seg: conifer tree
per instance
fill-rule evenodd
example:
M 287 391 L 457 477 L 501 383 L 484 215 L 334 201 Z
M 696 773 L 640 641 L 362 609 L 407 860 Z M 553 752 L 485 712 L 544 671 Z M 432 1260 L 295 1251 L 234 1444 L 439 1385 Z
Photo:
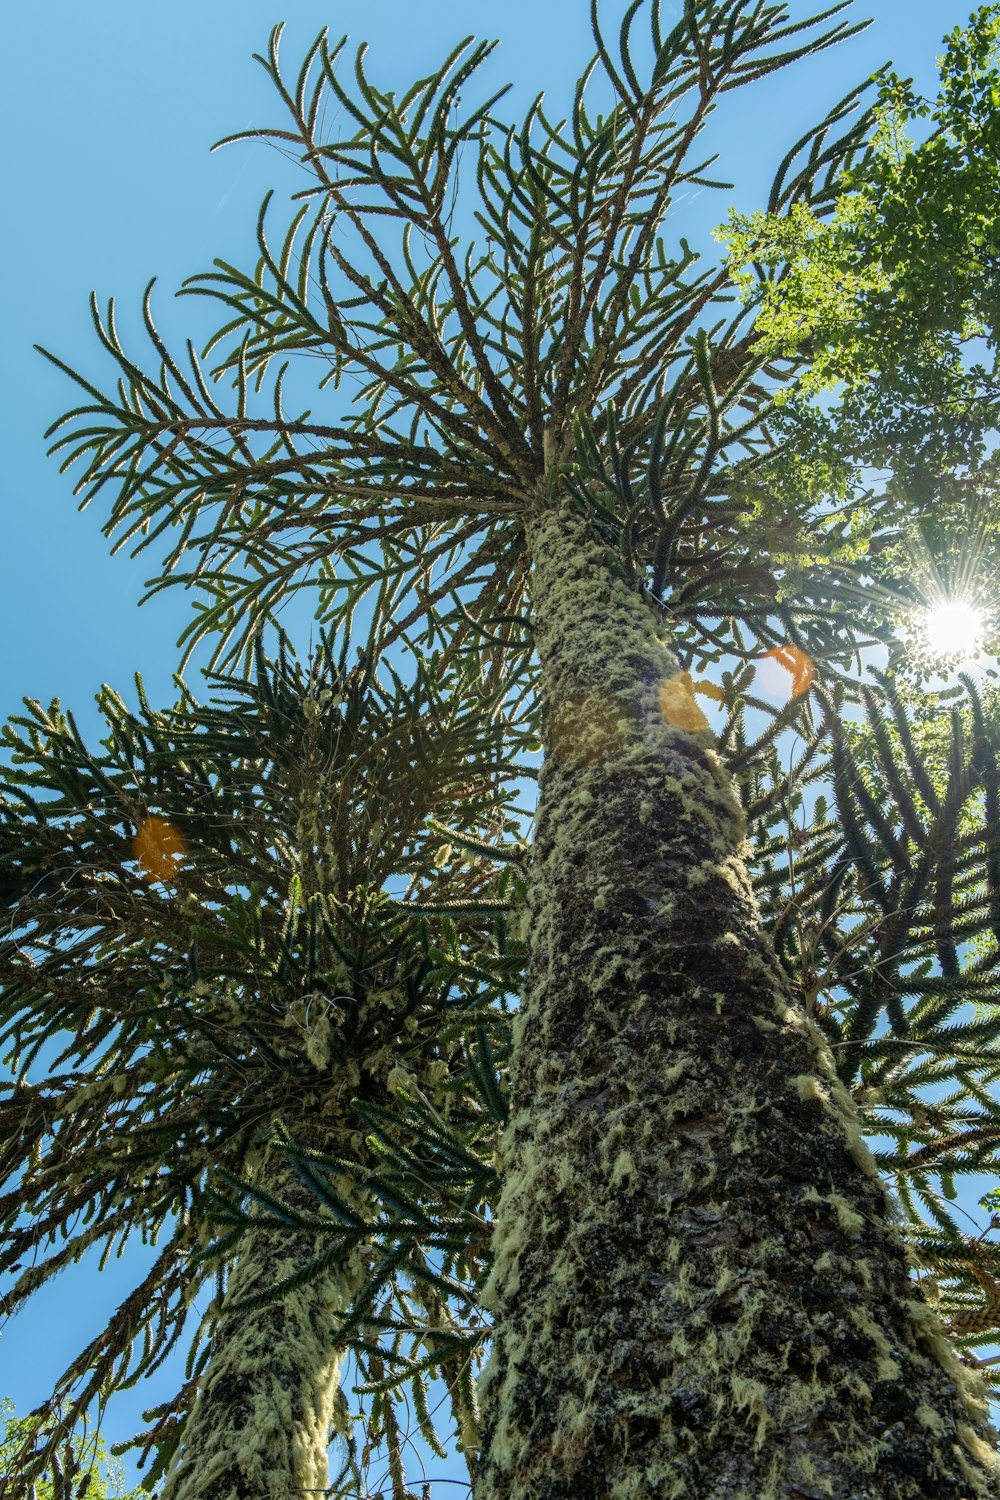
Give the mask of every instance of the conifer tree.
M 305 666 L 283 646 L 270 662 L 258 641 L 252 681 L 217 678 L 206 704 L 186 692 L 173 711 L 132 710 L 109 688 L 99 697 L 108 737 L 91 752 L 67 712 L 34 703 L 4 731 L 11 764 L 0 776 L 0 874 L 6 929 L 0 948 L 3 1034 L 15 1077 L 0 1093 L 2 1271 L 16 1274 L 4 1308 L 12 1314 L 47 1280 L 96 1245 L 119 1254 L 132 1235 L 160 1246 L 148 1273 L 59 1379 L 48 1403 L 25 1424 L 0 1486 L 6 1500 L 30 1495 L 40 1475 L 64 1500 L 83 1495 L 89 1469 L 66 1475 L 65 1447 L 96 1401 L 156 1370 L 185 1336 L 190 1346 L 185 1386 L 157 1410 L 140 1446 L 156 1453 L 149 1484 L 168 1471 L 163 1497 L 301 1495 L 328 1488 L 327 1444 L 335 1430 L 346 1442 L 343 1483 L 360 1482 L 338 1374 L 347 1349 L 346 1314 L 365 1291 L 380 1240 L 391 1231 L 397 1282 L 436 1314 L 439 1371 L 457 1338 L 441 1303 L 440 1255 L 461 1212 L 425 1170 L 407 1194 L 365 1146 L 371 1116 L 411 1090 L 472 1154 L 479 1121 L 463 1040 L 486 1027 L 506 967 L 495 951 L 504 902 L 493 851 L 512 829 L 512 721 L 499 696 L 471 705 L 459 675 L 427 660 L 406 683 L 376 653 L 374 626 L 365 659 L 354 668 L 328 638 Z M 479 855 L 465 860 L 442 841 L 472 835 Z M 203 1290 L 208 1294 L 193 1340 L 186 1319 Z M 490 973 L 470 968 L 484 944 L 492 954 Z M 416 1199 L 436 1199 L 434 1221 Z
M 212 343 L 214 387 L 193 354 L 181 365 L 146 318 L 160 367 L 148 373 L 120 344 L 111 313 L 97 327 L 122 376 L 112 396 L 91 387 L 56 444 L 83 469 L 84 494 L 113 493 L 108 530 L 143 547 L 175 531 L 157 587 L 179 579 L 203 595 L 188 641 L 211 634 L 234 659 L 286 591 L 314 575 L 326 619 L 342 621 L 374 576 L 413 588 L 389 632 L 418 629 L 479 661 L 488 686 L 513 678 L 538 695 L 545 757 L 528 882 L 527 971 L 516 1020 L 488 1303 L 497 1313 L 475 1492 L 485 1500 L 823 1495 L 901 1500 L 995 1494 L 995 1460 L 980 1387 L 952 1351 L 912 1269 L 848 1085 L 909 1092 L 913 1119 L 929 1064 L 894 1064 L 881 1028 L 920 1044 L 970 988 L 953 931 L 955 891 L 969 892 L 974 935 L 996 925 L 996 845 L 981 830 L 957 864 L 948 849 L 971 786 L 995 806 L 996 740 L 981 712 L 970 770 L 943 796 L 907 749 L 894 768 L 890 729 L 874 715 L 867 764 L 835 722 L 856 688 L 851 663 L 873 643 L 893 651 L 899 614 L 920 601 L 897 563 L 905 528 L 934 522 L 932 492 L 849 493 L 843 456 L 827 444 L 799 463 L 780 426 L 782 399 L 810 358 L 809 346 L 778 347 L 755 327 L 756 304 L 733 311 L 727 267 L 704 269 L 672 221 L 679 189 L 708 182 L 697 139 L 723 97 L 852 34 L 839 5 L 810 20 L 752 0 L 688 0 L 671 26 L 657 0 L 630 0 L 613 48 L 593 15 L 597 55 L 562 121 L 536 102 L 519 128 L 500 124 L 494 98 L 464 104 L 489 47 L 468 42 L 400 97 L 371 83 L 362 52 L 347 83 L 344 49 L 320 37 L 290 85 L 279 70 L 276 33 L 266 62 L 287 116 L 269 133 L 310 174 L 303 202 L 277 251 L 262 209 L 254 270 L 222 264 L 186 289 L 221 301 L 226 319 Z M 734 675 L 720 688 L 700 674 L 771 655 L 788 671 L 793 701 L 773 729 L 809 727 L 813 700 L 822 707 L 846 858 L 819 883 L 833 904 L 850 867 L 857 899 L 878 909 L 879 958 L 849 990 L 846 1021 L 817 1013 L 804 966 L 789 972 L 787 930 L 768 935 L 746 862 L 746 814 L 697 696 L 721 692 L 738 715 Z M 832 212 L 851 164 L 864 168 L 876 119 L 855 91 L 789 151 L 770 194 L 771 215 Z M 952 1058 L 963 1106 L 975 1098 L 988 1119 L 909 1165 L 914 1129 L 903 1134 L 902 1171 L 952 1170 L 992 1126 L 990 1021 L 983 1022 L 978 1078 Z M 323 417 L 285 412 L 286 365 L 302 354 L 323 359 Z M 454 230 L 458 166 L 475 184 L 478 248 Z M 336 140 L 323 133 L 328 100 L 352 123 Z M 896 810 L 888 816 L 865 776 L 879 777 Z M 887 558 L 894 590 L 865 586 Z M 966 764 L 960 726 L 952 731 L 955 773 Z M 334 393 L 358 377 L 350 407 Z
M 997 1192 L 988 1193 L 981 1206 L 994 1212 L 985 1233 L 969 1233 L 967 1215 L 957 1203 L 963 1177 L 997 1173 L 1000 1114 L 993 1092 L 1000 1067 L 994 1040 L 1000 1027 L 995 1001 L 1000 965 L 1000 872 L 996 863 L 997 704 L 984 702 L 971 680 L 952 690 L 950 713 L 940 701 L 915 699 L 884 677 L 863 688 L 863 722 L 853 727 L 844 717 L 846 705 L 818 692 L 821 715 L 794 714 L 797 750 L 782 729 L 791 718 L 754 694 L 752 666 L 727 683 L 727 719 L 717 743 L 746 810 L 751 877 L 764 928 L 804 1010 L 827 1040 L 890 1195 L 891 1209 L 924 1292 L 939 1312 L 943 1334 L 995 1385 L 997 1359 L 979 1360 L 973 1350 L 995 1342 L 1000 1324 L 1000 1248 L 995 1241 Z M 386 1348 L 387 1384 L 405 1385 L 409 1363 Z M 470 1328 L 466 1341 L 470 1361 L 482 1361 L 486 1330 Z M 482 1269 L 469 1284 L 469 1297 L 482 1300 Z M 409 1330 L 416 1341 L 427 1331 L 413 1318 Z M 491 1203 L 500 1184 L 489 1184 L 483 1194 Z M 820 1274 L 830 1268 L 825 1254 L 816 1261 Z M 406 1500 L 401 1483 L 392 1500 Z

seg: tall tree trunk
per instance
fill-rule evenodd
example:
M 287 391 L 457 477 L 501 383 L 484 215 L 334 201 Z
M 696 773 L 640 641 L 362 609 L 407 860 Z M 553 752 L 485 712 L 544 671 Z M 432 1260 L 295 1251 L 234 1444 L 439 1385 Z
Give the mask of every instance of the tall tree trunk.
M 829 1049 L 792 1002 L 760 924 L 741 855 L 743 823 L 734 791 L 705 733 L 681 731 L 695 704 L 651 612 L 608 564 L 585 521 L 569 508 L 544 510 L 529 523 L 536 630 L 547 738 L 529 902 L 530 970 L 515 1038 L 512 1109 L 496 1228 L 495 1350 L 484 1377 L 484 1447 L 475 1494 L 486 1500 L 965 1500 L 994 1493 L 994 1460 L 980 1386 L 952 1354 L 914 1280 L 847 1091 L 836 1081 Z
M 330 1482 L 327 1449 L 336 1410 L 342 1352 L 335 1335 L 364 1276 L 360 1266 L 332 1266 L 274 1304 L 220 1319 L 214 1334 L 208 1368 L 185 1430 L 180 1456 L 161 1493 L 161 1500 L 319 1500 Z M 270 1229 L 257 1235 L 250 1231 L 229 1278 L 226 1301 L 235 1301 L 279 1283 L 318 1252 L 315 1237 Z M 273 1195 L 315 1218 L 321 1210 L 315 1196 L 301 1181 L 285 1157 L 266 1158 L 259 1184 Z

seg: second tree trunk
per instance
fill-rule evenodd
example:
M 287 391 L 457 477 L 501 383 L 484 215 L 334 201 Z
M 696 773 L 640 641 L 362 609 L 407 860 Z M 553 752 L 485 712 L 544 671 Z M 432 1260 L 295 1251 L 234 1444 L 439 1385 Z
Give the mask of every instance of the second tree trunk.
M 179 1460 L 162 1491 L 160 1500 L 319 1500 L 330 1483 L 327 1455 L 343 1353 L 336 1336 L 363 1276 L 359 1268 L 331 1266 L 271 1305 L 224 1315 L 213 1332 L 210 1359 L 185 1431 Z M 273 1288 L 309 1261 L 319 1248 L 313 1236 L 274 1226 L 260 1232 L 248 1231 L 229 1279 L 227 1303 Z M 318 1202 L 281 1155 L 266 1159 L 260 1183 L 269 1193 L 315 1219 L 321 1211 Z

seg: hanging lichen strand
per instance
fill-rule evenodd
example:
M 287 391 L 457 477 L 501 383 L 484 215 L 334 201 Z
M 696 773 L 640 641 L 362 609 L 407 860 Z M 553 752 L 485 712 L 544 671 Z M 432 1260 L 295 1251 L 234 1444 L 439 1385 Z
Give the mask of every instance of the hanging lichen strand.
M 366 1272 L 359 1256 L 337 1259 L 278 1300 L 254 1310 L 241 1308 L 227 1319 L 226 1308 L 274 1289 L 311 1262 L 323 1245 L 315 1235 L 290 1233 L 272 1220 L 268 1228 L 248 1233 L 230 1277 L 222 1317 L 212 1341 L 212 1360 L 185 1429 L 180 1459 L 162 1491 L 160 1500 L 309 1500 L 329 1487 L 328 1443 L 332 1430 L 346 1430 L 346 1403 L 339 1392 L 338 1380 L 344 1349 L 337 1333 Z M 262 1165 L 259 1185 L 312 1220 L 317 1217 L 316 1195 L 298 1177 L 288 1159 L 270 1155 Z
M 760 928 L 741 856 L 742 814 L 707 732 L 681 732 L 664 720 L 662 688 L 679 670 L 647 606 L 624 584 L 582 517 L 565 501 L 542 511 L 528 526 L 544 708 L 550 735 L 529 891 L 529 975 L 515 1040 L 511 1122 L 506 1140 L 493 1283 L 498 1332 L 483 1384 L 485 1437 L 476 1495 L 484 1500 L 781 1500 L 809 1496 L 840 1500 L 965 1500 L 994 1493 L 982 1394 L 948 1347 L 913 1281 L 874 1166 L 822 1038 L 794 1006 Z

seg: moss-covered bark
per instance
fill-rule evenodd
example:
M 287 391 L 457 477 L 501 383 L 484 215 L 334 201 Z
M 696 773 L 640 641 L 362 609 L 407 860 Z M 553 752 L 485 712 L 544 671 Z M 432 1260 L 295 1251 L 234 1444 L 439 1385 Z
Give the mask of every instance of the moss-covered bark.
M 994 1494 L 994 1459 L 980 1391 L 947 1346 L 913 1279 L 847 1092 L 837 1083 L 824 1041 L 792 1004 L 757 918 L 741 856 L 742 814 L 707 733 L 678 730 L 690 692 L 646 605 L 615 574 L 581 518 L 566 509 L 545 511 L 529 525 L 537 638 L 548 736 L 529 907 L 530 968 L 515 1048 L 512 1118 L 504 1149 L 505 1184 L 496 1223 L 495 1350 L 483 1381 L 485 1428 L 477 1500 L 930 1500 Z
M 333 1266 L 275 1304 L 221 1318 L 213 1338 L 210 1361 L 186 1430 L 180 1457 L 161 1493 L 161 1500 L 318 1500 L 330 1483 L 326 1448 L 337 1414 L 338 1380 L 342 1356 L 335 1334 L 362 1279 L 361 1266 Z M 317 1253 L 315 1237 L 270 1231 L 249 1235 L 230 1276 L 226 1297 L 234 1302 L 282 1281 Z M 283 1157 L 271 1157 L 262 1166 L 261 1187 L 314 1218 L 319 1211 L 317 1201 Z

